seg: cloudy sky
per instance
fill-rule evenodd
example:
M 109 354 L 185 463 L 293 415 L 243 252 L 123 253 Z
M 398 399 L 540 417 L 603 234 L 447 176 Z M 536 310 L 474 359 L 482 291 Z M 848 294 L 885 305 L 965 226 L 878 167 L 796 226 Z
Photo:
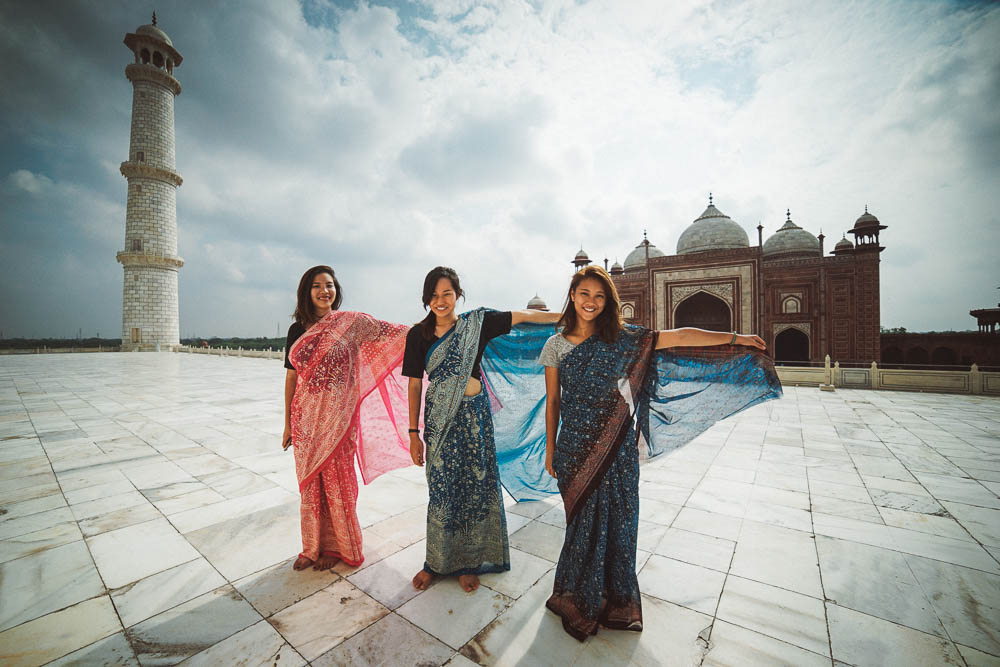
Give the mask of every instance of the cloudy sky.
M 337 2 L 157 0 L 158 21 L 185 59 L 175 73 L 184 88 L 176 103 L 177 163 L 185 182 L 178 192 L 181 335 L 272 335 L 287 328 L 298 277 L 311 264 L 332 263 L 345 286 L 345 306 L 406 323 L 420 318 L 421 278 L 435 264 L 453 265 L 461 274 L 470 306 L 521 307 L 537 292 L 552 306 L 561 305 L 573 256 L 581 244 L 592 258 L 623 259 L 647 228 L 652 242 L 671 254 L 682 231 L 706 207 L 708 194 L 755 239 L 759 220 L 770 234 L 782 224 L 787 206 L 798 224 L 835 242 L 867 205 L 883 221 L 882 324 L 919 330 L 975 327 L 968 310 L 998 302 L 1000 229 L 995 198 L 1000 179 L 1000 5 L 922 1 L 830 2 L 552 1 Z M 145 1 L 57 2 L 0 1 L 0 329 L 4 336 L 120 335 L 122 270 L 113 257 L 123 246 L 126 184 L 117 167 L 127 155 L 132 91 L 123 69 L 132 59 L 121 39 L 149 19 L 155 4 Z

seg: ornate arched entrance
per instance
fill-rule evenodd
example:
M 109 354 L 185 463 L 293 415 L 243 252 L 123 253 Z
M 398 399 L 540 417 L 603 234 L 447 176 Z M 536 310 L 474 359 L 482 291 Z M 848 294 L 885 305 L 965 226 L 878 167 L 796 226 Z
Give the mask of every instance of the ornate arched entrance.
M 806 361 L 810 360 L 810 350 L 809 337 L 803 332 L 796 328 L 787 328 L 776 335 L 774 348 L 775 360 L 787 362 Z
M 675 310 L 674 319 L 674 328 L 693 327 L 715 331 L 733 331 L 731 312 L 729 306 L 722 300 L 705 292 L 697 292 L 680 303 Z

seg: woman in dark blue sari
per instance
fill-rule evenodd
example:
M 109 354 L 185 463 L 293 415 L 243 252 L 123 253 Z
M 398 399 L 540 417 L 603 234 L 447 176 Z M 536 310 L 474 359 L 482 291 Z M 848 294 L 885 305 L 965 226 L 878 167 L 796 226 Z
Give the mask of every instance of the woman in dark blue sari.
M 655 331 L 621 323 L 618 295 L 606 271 L 589 265 L 573 276 L 558 333 L 546 342 L 539 361 L 546 367 L 546 468 L 557 481 L 565 505 L 567 529 L 556 572 L 554 592 L 545 605 L 562 618 L 564 630 L 580 641 L 597 632 L 598 623 L 612 629 L 642 631 L 641 601 L 635 569 L 639 508 L 638 484 L 640 445 L 648 456 L 688 441 L 719 419 L 764 400 L 781 396 L 780 386 L 760 337 L 691 329 Z
M 414 464 L 423 465 L 426 459 L 429 497 L 425 565 L 413 578 L 413 586 L 421 591 L 429 585 L 432 575 L 455 575 L 466 592 L 478 589 L 478 574 L 510 570 L 508 537 L 501 491 L 490 402 L 482 382 L 481 361 L 487 344 L 521 322 L 554 322 L 559 314 L 536 311 L 496 311 L 480 308 L 458 316 L 455 312 L 456 299 L 463 295 L 456 272 L 448 267 L 436 267 L 424 278 L 423 303 L 431 312 L 408 333 L 402 371 L 409 379 L 410 449 Z M 424 440 L 420 438 L 418 423 L 425 371 L 429 380 L 424 400 Z

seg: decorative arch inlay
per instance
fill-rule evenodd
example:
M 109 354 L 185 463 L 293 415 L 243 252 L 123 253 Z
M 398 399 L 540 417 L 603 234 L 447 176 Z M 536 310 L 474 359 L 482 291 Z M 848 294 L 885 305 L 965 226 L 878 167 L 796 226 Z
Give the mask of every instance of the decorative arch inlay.
M 774 323 L 773 326 L 772 336 L 776 336 L 783 331 L 790 328 L 795 328 L 811 338 L 811 323 L 807 322 L 802 323 Z
M 702 291 L 722 299 L 733 311 L 734 303 L 733 287 L 732 283 L 718 283 L 720 284 L 690 285 L 671 286 L 671 302 L 674 307 L 674 312 L 680 303 L 696 293 Z

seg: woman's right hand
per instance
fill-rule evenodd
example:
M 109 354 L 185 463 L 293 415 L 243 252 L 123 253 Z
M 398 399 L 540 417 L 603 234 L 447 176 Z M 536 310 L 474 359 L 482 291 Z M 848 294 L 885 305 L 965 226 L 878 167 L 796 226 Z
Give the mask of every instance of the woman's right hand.
M 413 463 L 418 466 L 424 466 L 424 444 L 417 433 L 410 433 L 410 452 Z
M 557 479 L 558 477 L 553 467 L 553 456 L 548 454 L 547 453 L 545 460 L 545 467 L 548 473 L 552 477 Z
M 292 445 L 291 438 L 290 426 L 286 425 L 283 432 L 282 439 L 282 449 L 286 450 Z

